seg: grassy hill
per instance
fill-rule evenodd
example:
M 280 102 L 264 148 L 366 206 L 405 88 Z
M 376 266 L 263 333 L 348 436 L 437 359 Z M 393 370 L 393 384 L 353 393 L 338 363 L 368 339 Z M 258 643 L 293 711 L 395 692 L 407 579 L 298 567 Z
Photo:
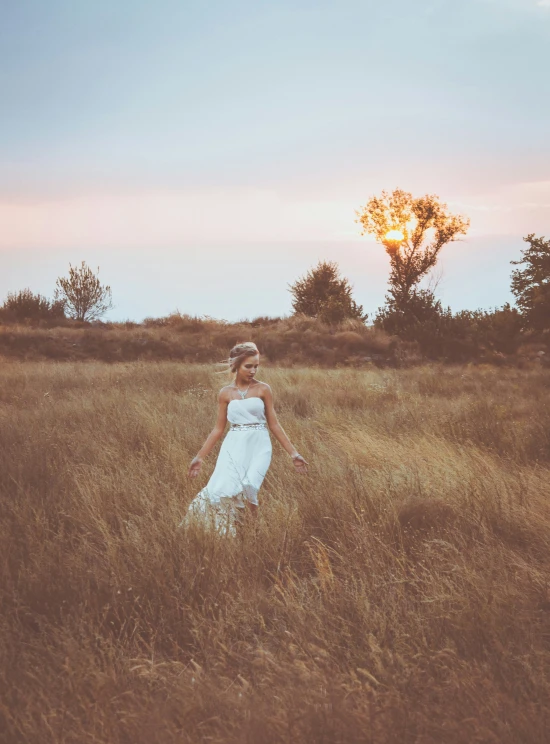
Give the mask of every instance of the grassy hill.
M 403 345 L 382 332 L 357 321 L 348 321 L 331 327 L 312 318 L 296 317 L 281 319 L 258 319 L 254 321 L 234 323 L 176 315 L 166 318 L 146 321 L 142 324 L 131 323 L 83 324 L 67 321 L 62 325 L 51 327 L 12 324 L 0 325 L 0 357 L 28 360 L 98 360 L 108 362 L 146 360 L 176 360 L 194 362 L 217 362 L 227 357 L 229 350 L 235 343 L 247 340 L 255 341 L 265 356 L 272 362 L 327 365 L 364 363 L 368 361 L 392 363 L 401 358 Z
M 531 366 L 535 364 L 550 365 L 550 336 L 545 332 L 520 331 L 514 315 L 514 328 L 510 327 L 508 314 L 503 311 L 469 313 L 465 311 L 452 317 L 444 315 L 439 325 L 423 324 L 412 335 L 392 336 L 377 328 L 353 319 L 331 325 L 310 317 L 264 318 L 233 323 L 207 318 L 198 318 L 176 313 L 163 318 L 147 319 L 142 323 L 84 323 L 63 319 L 50 326 L 43 321 L 32 324 L 0 323 L 0 359 L 76 361 L 132 362 L 137 361 L 179 361 L 205 363 L 222 361 L 235 343 L 250 339 L 257 343 L 265 359 L 275 364 L 330 367 L 364 367 L 370 364 L 377 366 L 405 367 L 433 360 L 448 363 L 485 363 L 501 365 Z

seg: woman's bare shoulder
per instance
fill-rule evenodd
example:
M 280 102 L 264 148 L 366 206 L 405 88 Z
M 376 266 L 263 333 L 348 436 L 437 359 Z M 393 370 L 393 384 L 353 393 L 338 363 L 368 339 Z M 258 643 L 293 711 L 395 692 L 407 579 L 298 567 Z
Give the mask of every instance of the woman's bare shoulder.
M 232 385 L 226 385 L 219 391 L 218 400 L 221 402 L 228 402 L 232 397 Z
M 260 395 L 260 397 L 266 393 L 270 393 L 271 389 L 270 385 L 264 382 L 257 380 L 255 385 L 257 391 Z M 258 387 L 256 387 L 257 384 Z

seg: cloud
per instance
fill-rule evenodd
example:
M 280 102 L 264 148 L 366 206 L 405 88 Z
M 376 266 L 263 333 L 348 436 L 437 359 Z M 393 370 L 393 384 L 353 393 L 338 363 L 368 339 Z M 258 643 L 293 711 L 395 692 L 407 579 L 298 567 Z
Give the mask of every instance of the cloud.
M 461 201 L 448 202 L 454 210 L 463 212 L 471 217 L 471 229 L 469 233 L 472 237 L 491 234 L 511 235 L 524 234 L 532 232 L 544 234 L 548 232 L 548 215 L 550 208 L 550 180 L 508 184 L 487 193 L 481 193 Z
M 97 194 L 42 202 L 0 203 L 0 249 L 5 251 L 35 247 L 48 248 L 156 247 L 172 245 L 312 241 L 360 241 L 360 230 L 353 220 L 360 200 L 348 194 L 342 198 L 342 193 L 326 193 L 316 199 L 304 194 L 265 189 L 237 189 L 205 189 L 197 191 L 165 190 L 110 194 Z M 548 231 L 548 212 L 550 208 L 550 181 L 535 181 L 504 185 L 486 192 L 457 194 L 447 200 L 451 211 L 464 213 L 472 219 L 469 235 L 505 234 L 514 235 Z
M 335 201 L 309 200 L 298 197 L 284 198 L 275 190 L 249 189 L 219 189 L 196 191 L 146 191 L 141 193 L 96 195 L 38 203 L 0 203 L 0 221 L 3 227 L 0 237 L 0 247 L 5 249 L 29 246 L 53 247 L 88 246 L 131 246 L 139 247 L 189 243 L 230 243 L 235 242 L 358 239 L 359 230 L 355 230 L 353 206 L 345 202 Z
M 536 10 L 537 7 L 542 8 L 550 8 L 550 0 L 479 0 L 477 1 L 487 5 L 497 6 L 502 10 L 504 5 L 504 8 L 519 10 L 523 10 L 527 12 Z

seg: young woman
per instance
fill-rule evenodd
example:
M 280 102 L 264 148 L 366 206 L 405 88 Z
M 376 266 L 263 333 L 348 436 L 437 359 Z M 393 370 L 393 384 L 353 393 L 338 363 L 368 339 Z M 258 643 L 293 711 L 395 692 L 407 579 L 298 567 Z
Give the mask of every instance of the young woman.
M 217 528 L 235 534 L 235 524 L 242 522 L 242 517 L 246 508 L 255 516 L 258 505 L 257 495 L 270 464 L 272 451 L 268 428 L 292 459 L 296 472 L 307 473 L 307 463 L 294 447 L 277 419 L 270 386 L 255 379 L 260 362 L 259 350 L 253 342 L 237 344 L 231 351 L 229 357 L 230 370 L 235 376 L 233 383 L 222 388 L 219 394 L 218 416 L 215 426 L 189 467 L 188 476 L 194 478 L 198 476 L 203 461 L 223 434 L 227 420 L 232 426 L 223 442 L 214 471 L 207 485 L 189 505 L 188 517 L 197 517 L 206 520 Z

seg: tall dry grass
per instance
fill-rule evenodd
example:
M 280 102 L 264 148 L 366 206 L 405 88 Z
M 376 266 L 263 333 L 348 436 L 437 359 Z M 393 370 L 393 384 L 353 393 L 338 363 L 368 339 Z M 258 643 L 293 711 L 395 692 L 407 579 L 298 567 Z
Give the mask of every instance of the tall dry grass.
M 168 363 L 100 364 L 9 363 L 0 368 L 1 608 L 0 730 L 9 744 L 169 744 L 179 742 L 349 742 L 447 744 L 478 742 L 510 744 L 548 741 L 550 620 L 550 379 L 547 372 L 486 368 L 420 368 L 397 371 L 263 369 L 263 377 L 273 385 L 282 424 L 312 465 L 308 477 L 296 477 L 279 446 L 262 492 L 260 520 L 236 540 L 176 527 L 199 485 L 185 479 L 186 466 L 213 422 L 216 389 L 222 381 L 209 367 Z M 202 482 L 215 463 L 212 456 Z

